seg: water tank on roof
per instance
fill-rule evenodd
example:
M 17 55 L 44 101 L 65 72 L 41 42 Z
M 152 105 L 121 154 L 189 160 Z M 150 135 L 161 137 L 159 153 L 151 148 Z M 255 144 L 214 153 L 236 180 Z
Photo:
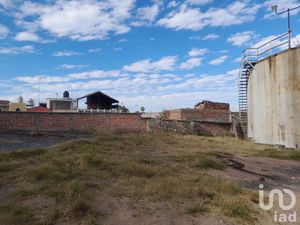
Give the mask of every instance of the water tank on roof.
M 34 102 L 32 98 L 30 98 L 27 103 L 28 108 L 29 107 L 33 107 L 34 106 Z
M 63 96 L 63 98 L 69 98 L 69 92 L 68 91 L 64 91 Z

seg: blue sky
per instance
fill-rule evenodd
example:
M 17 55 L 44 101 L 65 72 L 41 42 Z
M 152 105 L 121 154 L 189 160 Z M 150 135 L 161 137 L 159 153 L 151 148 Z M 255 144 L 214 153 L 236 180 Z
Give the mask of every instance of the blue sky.
M 54 1 L 50 0 L 38 1 L 0 0 L 0 99 L 8 99 L 14 102 L 20 94 L 27 100 L 31 97 L 37 102 L 40 88 L 41 101 L 49 97 L 61 96 L 64 90 L 68 90 L 74 98 L 99 90 L 119 100 L 133 112 L 143 106 L 149 111 L 185 107 L 190 107 L 202 100 L 229 102 L 233 110 L 237 110 L 237 83 L 240 57 L 243 49 L 265 41 L 287 31 L 287 16 L 275 16 L 270 7 L 277 4 L 280 10 L 300 5 L 297 0 L 271 0 L 265 1 L 245 0 L 241 1 L 225 0 L 183 0 L 179 1 L 137 0 L 84 0 L 70 1 L 64 0 Z M 300 40 L 300 15 L 294 10 L 292 20 L 294 38 L 292 44 L 297 45 Z

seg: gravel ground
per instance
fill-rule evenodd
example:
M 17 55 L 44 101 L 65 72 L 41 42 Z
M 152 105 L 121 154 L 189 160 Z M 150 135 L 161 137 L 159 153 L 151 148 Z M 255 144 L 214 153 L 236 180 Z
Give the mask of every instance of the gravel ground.
M 93 135 L 90 133 L 73 133 L 69 132 L 59 133 L 49 133 L 37 134 L 25 132 L 6 132 L 0 131 L 0 151 L 13 151 L 22 149 L 33 148 L 41 148 L 39 147 L 45 148 L 51 146 L 70 140 L 72 140 L 84 138 L 93 138 Z

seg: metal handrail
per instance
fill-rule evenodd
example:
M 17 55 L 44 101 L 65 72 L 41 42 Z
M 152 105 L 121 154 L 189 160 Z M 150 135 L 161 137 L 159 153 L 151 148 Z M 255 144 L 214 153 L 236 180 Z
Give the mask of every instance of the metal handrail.
M 281 39 L 286 36 L 288 37 L 290 34 L 290 32 L 285 32 L 287 33 L 282 34 L 275 38 L 255 48 L 254 47 L 246 48 L 242 53 L 242 58 L 241 60 L 243 64 L 249 62 L 258 61 L 260 57 L 261 56 L 267 52 L 270 52 L 270 56 L 272 54 L 272 50 L 289 43 L 288 39 L 287 41 L 280 42 L 280 43 L 272 47 L 272 43 L 277 40 Z M 259 51 L 263 48 L 268 45 L 270 45 L 270 47 L 262 51 Z

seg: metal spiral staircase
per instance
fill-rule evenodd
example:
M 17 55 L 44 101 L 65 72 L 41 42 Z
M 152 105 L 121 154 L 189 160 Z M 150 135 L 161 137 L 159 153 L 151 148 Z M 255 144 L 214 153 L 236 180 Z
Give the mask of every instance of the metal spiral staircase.
M 239 111 L 241 126 L 243 130 L 244 135 L 247 136 L 247 131 L 248 113 L 248 101 L 247 97 L 248 91 L 248 82 L 251 70 L 252 70 L 254 66 L 254 62 L 243 62 L 240 69 L 239 82 Z

